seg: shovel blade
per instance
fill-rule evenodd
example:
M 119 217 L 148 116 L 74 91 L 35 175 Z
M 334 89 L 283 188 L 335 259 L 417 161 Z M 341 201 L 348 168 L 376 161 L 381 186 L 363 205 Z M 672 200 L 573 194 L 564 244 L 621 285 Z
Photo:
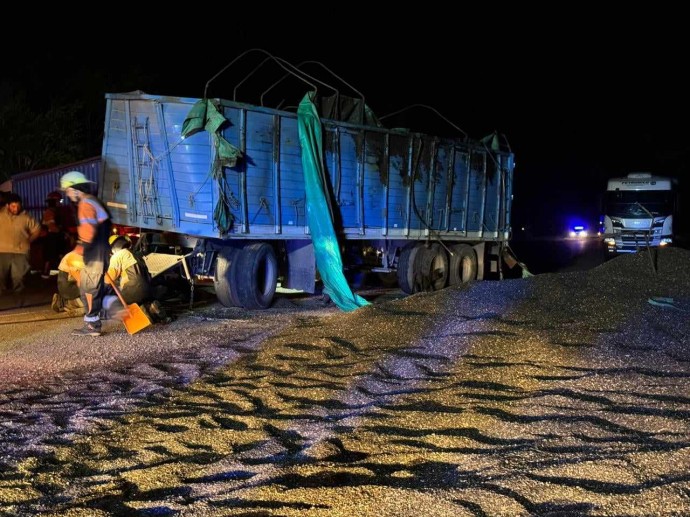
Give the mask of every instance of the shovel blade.
M 131 335 L 151 325 L 152 323 L 144 311 L 136 304 L 131 304 L 127 306 L 127 311 L 122 320 L 128 333 Z

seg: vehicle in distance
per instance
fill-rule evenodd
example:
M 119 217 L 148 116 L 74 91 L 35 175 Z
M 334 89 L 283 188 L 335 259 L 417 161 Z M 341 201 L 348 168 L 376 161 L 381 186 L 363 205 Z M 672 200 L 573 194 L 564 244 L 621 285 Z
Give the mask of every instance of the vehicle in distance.
M 580 224 L 577 225 L 573 225 L 570 229 L 568 235 L 571 238 L 576 239 L 585 238 L 589 236 L 586 226 Z

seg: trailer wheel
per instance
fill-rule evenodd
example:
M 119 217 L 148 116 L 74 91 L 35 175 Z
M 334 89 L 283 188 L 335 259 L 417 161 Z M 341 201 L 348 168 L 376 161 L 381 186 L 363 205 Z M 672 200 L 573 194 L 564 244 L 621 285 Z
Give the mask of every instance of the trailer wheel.
M 417 269 L 415 265 L 419 252 L 423 246 L 420 242 L 410 242 L 402 248 L 398 262 L 397 273 L 398 284 L 401 290 L 407 294 L 413 294 L 415 292 L 415 280 Z
M 448 256 L 444 248 L 437 242 L 428 247 L 423 247 L 420 252 L 419 259 L 417 280 L 420 284 L 417 289 L 419 291 L 437 291 L 445 288 L 448 281 L 449 271 L 449 261 Z
M 214 287 L 216 295 L 221 304 L 227 307 L 231 307 L 240 306 L 240 303 L 237 291 L 237 282 L 235 276 L 236 267 L 240 251 L 235 248 L 224 248 L 218 252 L 214 276 Z
M 265 309 L 269 308 L 273 300 L 277 286 L 278 272 L 278 264 L 274 249 L 269 243 L 259 242 L 246 246 L 240 251 L 237 263 L 237 292 L 240 305 L 246 309 Z
M 477 278 L 478 266 L 477 256 L 475 250 L 470 245 L 464 244 L 456 244 L 450 247 L 452 254 L 450 258 L 449 285 L 454 286 L 464 284 Z

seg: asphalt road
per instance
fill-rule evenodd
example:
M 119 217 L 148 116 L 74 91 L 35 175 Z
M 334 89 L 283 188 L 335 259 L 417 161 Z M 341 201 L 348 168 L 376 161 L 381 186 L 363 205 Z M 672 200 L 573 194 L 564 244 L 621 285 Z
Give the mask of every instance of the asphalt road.
M 597 237 L 578 238 L 545 237 L 527 240 L 514 240 L 510 244 L 519 261 L 527 265 L 529 271 L 535 274 L 574 271 L 586 271 L 604 263 L 604 251 L 601 239 Z

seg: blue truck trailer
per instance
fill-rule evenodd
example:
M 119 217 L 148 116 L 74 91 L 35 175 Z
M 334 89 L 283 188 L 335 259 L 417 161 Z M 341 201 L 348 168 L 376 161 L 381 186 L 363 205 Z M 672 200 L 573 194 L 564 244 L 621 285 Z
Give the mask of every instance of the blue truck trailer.
M 184 254 L 184 264 L 193 282 L 212 283 L 221 304 L 262 310 L 271 306 L 277 286 L 315 293 L 319 279 L 312 228 L 309 224 L 303 153 L 297 113 L 220 98 L 207 99 L 153 95 L 136 92 L 106 94 L 106 111 L 99 192 L 116 224 L 140 228 L 144 241 L 148 238 L 158 258 L 165 249 Z M 386 129 L 372 117 L 354 121 L 320 112 L 320 142 L 324 197 L 337 239 L 344 272 L 370 271 L 396 281 L 405 293 L 433 290 L 500 275 L 500 256 L 511 235 L 511 212 L 514 156 L 503 136 L 498 134 L 476 141 L 463 134 L 456 138 L 437 137 L 404 129 Z M 201 114 L 204 131 L 189 132 L 189 124 Z

